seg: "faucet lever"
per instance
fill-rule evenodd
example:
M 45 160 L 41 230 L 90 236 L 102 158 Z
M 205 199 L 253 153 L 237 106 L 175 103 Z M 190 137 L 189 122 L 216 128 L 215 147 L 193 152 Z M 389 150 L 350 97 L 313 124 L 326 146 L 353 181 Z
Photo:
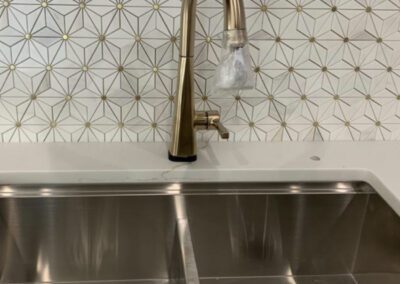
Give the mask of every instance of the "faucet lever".
M 218 121 L 219 122 L 214 122 L 214 125 L 219 134 L 222 139 L 229 139 L 230 136 L 229 131 L 222 123 Z
M 200 130 L 217 130 L 219 134 L 222 139 L 229 139 L 229 131 L 220 121 L 220 115 L 218 111 L 198 111 L 200 112 L 196 112 L 195 121 L 195 127 Z

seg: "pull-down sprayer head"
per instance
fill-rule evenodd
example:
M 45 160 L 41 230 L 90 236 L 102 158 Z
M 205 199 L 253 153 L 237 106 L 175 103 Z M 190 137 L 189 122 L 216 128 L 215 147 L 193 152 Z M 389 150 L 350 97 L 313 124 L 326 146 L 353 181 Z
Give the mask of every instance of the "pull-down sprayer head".
M 255 82 L 255 74 L 252 69 L 249 48 L 247 41 L 239 42 L 232 41 L 231 38 L 233 33 L 245 33 L 245 31 L 239 30 L 234 30 L 230 31 L 225 31 L 224 35 L 222 52 L 220 62 L 217 68 L 214 79 L 214 83 L 216 91 L 221 90 L 225 91 L 230 90 L 234 90 L 253 89 Z
M 246 26 L 245 11 L 242 0 L 225 0 L 224 7 L 225 24 L 223 38 L 223 42 L 220 63 L 216 71 L 214 79 L 214 83 L 217 90 L 233 90 L 250 89 L 254 87 L 255 79 L 255 74 L 251 67 L 251 60 L 248 41 Z

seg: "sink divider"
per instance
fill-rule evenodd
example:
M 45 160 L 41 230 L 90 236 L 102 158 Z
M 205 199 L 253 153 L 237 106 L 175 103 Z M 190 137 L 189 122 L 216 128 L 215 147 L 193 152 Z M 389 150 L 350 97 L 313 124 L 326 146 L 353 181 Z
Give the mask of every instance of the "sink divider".
M 174 278 L 171 282 L 178 284 L 182 283 L 189 284 L 198 284 L 200 283 L 195 254 L 192 241 L 190 228 L 189 223 L 187 216 L 186 209 L 185 200 L 183 196 L 178 195 L 174 197 L 174 205 L 176 217 L 176 223 L 178 247 L 180 263 L 181 268 L 179 269 L 181 272 L 178 278 Z

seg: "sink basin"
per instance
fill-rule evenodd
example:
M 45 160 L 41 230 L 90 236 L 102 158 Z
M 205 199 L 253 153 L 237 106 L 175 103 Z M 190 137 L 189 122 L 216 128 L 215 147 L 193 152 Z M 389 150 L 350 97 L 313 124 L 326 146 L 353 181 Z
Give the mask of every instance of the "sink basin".
M 400 218 L 369 185 L 361 182 L 345 183 L 252 183 L 108 185 L 6 186 L 0 188 L 0 283 L 196 283 L 215 284 L 219 283 L 276 284 L 340 283 L 391 284 L 400 283 Z

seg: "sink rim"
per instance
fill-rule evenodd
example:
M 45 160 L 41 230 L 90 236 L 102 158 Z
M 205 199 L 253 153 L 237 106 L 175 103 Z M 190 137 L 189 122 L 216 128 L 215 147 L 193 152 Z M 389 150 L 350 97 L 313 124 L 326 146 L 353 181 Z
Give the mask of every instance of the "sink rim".
M 110 184 L 58 184 L 4 185 L 0 186 L 0 199 L 5 198 L 46 198 L 79 197 L 103 197 L 126 196 L 165 196 L 188 195 L 273 195 L 320 194 L 366 194 L 377 193 L 371 185 L 362 181 L 347 181 L 345 182 L 203 182 L 179 183 L 175 182 L 155 183 Z

